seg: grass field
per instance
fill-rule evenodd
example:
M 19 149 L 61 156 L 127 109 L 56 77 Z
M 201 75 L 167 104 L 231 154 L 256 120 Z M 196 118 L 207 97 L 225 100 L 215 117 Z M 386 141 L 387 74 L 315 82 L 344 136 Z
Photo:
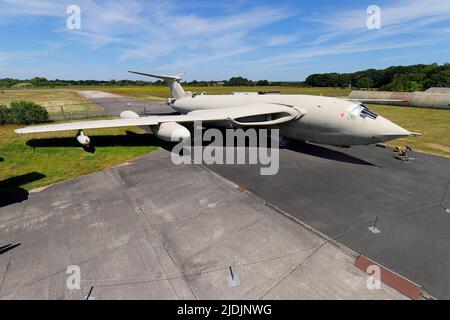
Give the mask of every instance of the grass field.
M 116 165 L 120 164 L 155 150 L 158 143 L 154 137 L 145 134 L 138 128 L 96 130 L 92 140 L 97 149 L 95 154 L 85 152 L 74 138 L 73 133 L 41 134 L 23 136 L 15 134 L 13 130 L 20 126 L 0 126 L 0 194 L 2 189 L 18 187 L 28 190 L 64 180 L 95 172 Z M 450 110 L 440 110 L 383 106 L 370 106 L 374 111 L 411 131 L 423 133 L 422 137 L 412 137 L 394 141 L 389 144 L 401 146 L 408 145 L 419 151 L 450 157 Z M 57 105 L 62 101 L 80 101 L 80 104 L 89 103 L 77 94 L 72 92 L 26 91 L 8 93 L 0 94 L 0 103 L 6 103 L 10 100 L 19 99 L 32 100 L 42 104 Z M 209 88 L 208 93 L 223 94 L 238 91 L 280 90 L 284 93 L 290 93 L 321 94 L 329 96 L 345 96 L 349 92 L 341 89 L 319 88 L 276 88 L 272 87 L 260 88 L 237 87 L 233 88 L 217 87 L 200 88 L 204 90 Z M 157 96 L 160 100 L 171 95 L 166 87 L 133 87 L 99 88 L 89 87 L 87 88 L 76 88 L 82 90 L 99 90 L 144 99 L 153 99 Z M 187 88 L 187 90 L 202 92 L 197 88 Z
M 0 127 L 0 198 L 2 190 L 20 188 L 27 190 L 40 187 L 61 181 L 92 173 L 127 161 L 144 155 L 156 149 L 154 145 L 155 140 L 152 136 L 145 134 L 139 129 L 135 128 L 97 130 L 91 138 L 96 149 L 95 154 L 85 152 L 75 139 L 73 132 L 65 133 L 18 135 L 13 131 L 20 126 L 7 125 Z
M 85 114 L 102 110 L 100 108 L 75 92 L 48 90 L 7 90 L 0 94 L 0 104 L 8 105 L 15 100 L 24 100 L 36 102 L 46 108 L 50 115 L 61 115 L 61 105 L 63 105 L 64 112 L 68 115 L 73 114 Z
M 233 92 L 248 92 L 271 91 L 281 91 L 282 94 L 301 94 L 320 95 L 338 97 L 348 96 L 351 91 L 350 89 L 330 88 L 312 88 L 290 87 L 225 87 L 221 86 L 213 87 L 201 87 L 183 86 L 184 90 L 199 93 L 204 92 L 208 94 L 229 94 Z M 104 87 L 98 88 L 98 90 L 111 93 L 149 100 L 165 100 L 171 96 L 169 88 L 166 86 L 150 86 L 146 87 Z
M 41 134 L 22 136 L 14 133 L 14 129 L 20 126 L 0 126 L 0 190 L 7 188 L 19 188 L 27 190 L 88 174 L 119 164 L 143 155 L 155 149 L 155 138 L 144 134 L 137 128 L 96 130 L 93 142 L 97 149 L 95 154 L 84 152 L 75 139 L 73 133 Z M 8 104 L 14 100 L 30 100 L 45 106 L 51 115 L 60 115 L 60 105 L 64 104 L 66 114 L 81 114 L 99 110 L 96 106 L 75 92 L 61 91 L 53 89 L 41 90 L 7 90 L 0 93 L 0 104 Z M 331 89 L 327 88 L 319 89 L 264 87 L 186 87 L 187 90 L 195 92 L 206 92 L 210 94 L 226 94 L 237 91 L 252 91 L 279 90 L 285 93 L 304 93 L 322 95 L 345 96 L 349 92 L 338 89 Z M 76 90 L 103 91 L 142 99 L 163 101 L 171 95 L 168 87 L 75 87 L 69 89 Z
M 64 111 L 81 114 L 86 113 L 86 109 L 90 112 L 100 110 L 96 106 L 75 92 L 61 91 L 49 88 L 47 89 L 25 90 L 7 90 L 0 94 L 0 103 L 7 104 L 14 100 L 30 100 L 41 104 L 46 107 L 51 114 L 61 114 L 60 105 L 64 103 Z M 184 86 L 184 90 L 199 93 L 204 92 L 208 94 L 230 94 L 234 92 L 280 91 L 283 94 L 297 94 L 320 95 L 335 97 L 345 97 L 349 95 L 351 91 L 350 89 L 333 88 L 313 88 L 291 87 L 226 87 L 222 86 L 210 87 L 202 87 Z M 124 87 L 104 86 L 74 86 L 72 87 L 60 87 L 59 90 L 69 89 L 75 91 L 100 91 L 152 101 L 166 101 L 171 95 L 169 88 L 166 86 Z
M 408 145 L 419 151 L 450 157 L 450 110 L 442 110 L 415 108 L 407 108 L 388 106 L 372 106 L 369 107 L 384 117 L 413 132 L 418 132 L 424 135 L 420 137 L 410 137 L 390 142 L 390 145 L 394 145 L 403 146 Z

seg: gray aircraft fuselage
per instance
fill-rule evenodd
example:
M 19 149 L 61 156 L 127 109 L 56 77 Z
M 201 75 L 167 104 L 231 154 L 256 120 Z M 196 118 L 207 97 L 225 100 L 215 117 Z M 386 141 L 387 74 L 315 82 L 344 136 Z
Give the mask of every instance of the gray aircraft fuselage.
M 347 100 L 328 97 L 301 95 L 277 95 L 191 95 L 178 99 L 172 103 L 172 107 L 180 113 L 185 114 L 197 110 L 232 107 L 262 103 L 280 104 L 304 110 L 306 114 L 300 119 L 276 126 L 280 129 L 280 134 L 287 138 L 315 143 L 339 146 L 368 145 L 397 139 L 402 137 L 411 136 L 411 132 L 372 112 L 362 105 Z

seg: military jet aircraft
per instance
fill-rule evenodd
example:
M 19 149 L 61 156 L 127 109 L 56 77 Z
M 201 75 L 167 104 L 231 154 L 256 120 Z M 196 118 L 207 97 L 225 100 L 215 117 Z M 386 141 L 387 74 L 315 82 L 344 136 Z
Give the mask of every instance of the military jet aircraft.
M 166 76 L 130 71 L 132 73 L 164 80 L 170 88 L 173 98 L 169 99 L 169 104 L 181 115 L 167 115 L 142 117 L 131 111 L 125 111 L 120 115 L 120 119 L 75 122 L 26 127 L 15 131 L 20 134 L 31 133 L 65 131 L 73 130 L 78 132 L 77 138 L 80 143 L 90 143 L 90 139 L 84 134 L 83 130 L 90 129 L 135 126 L 148 126 L 155 135 L 164 141 L 177 142 L 190 138 L 190 132 L 184 125 L 196 122 L 201 122 L 206 125 L 240 128 L 271 128 L 280 130 L 280 135 L 284 138 L 322 144 L 346 147 L 354 145 L 368 145 L 397 139 L 403 137 L 421 135 L 406 130 L 372 111 L 360 102 L 328 97 L 303 95 L 258 94 L 210 95 L 185 92 L 180 83 L 182 76 Z

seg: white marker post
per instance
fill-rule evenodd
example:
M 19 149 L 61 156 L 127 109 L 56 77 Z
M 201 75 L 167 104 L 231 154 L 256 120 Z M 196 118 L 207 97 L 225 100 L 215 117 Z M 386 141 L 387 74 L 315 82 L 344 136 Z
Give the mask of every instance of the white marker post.
M 66 116 L 64 110 L 64 105 L 62 104 L 61 103 L 60 107 L 64 120 L 66 120 Z
M 377 227 L 378 220 L 379 218 L 379 214 L 377 214 L 375 221 L 374 226 L 368 228 L 373 234 L 377 234 L 381 233 L 381 229 L 380 231 Z
M 230 273 L 230 274 L 227 278 L 228 284 L 230 288 L 239 287 L 240 285 L 240 280 L 238 275 L 235 271 L 234 265 L 234 261 L 232 265 L 232 266 L 229 267 Z
M 91 286 L 90 290 L 87 296 L 84 297 L 83 300 L 90 301 L 96 300 L 96 298 L 95 297 L 91 295 L 94 288 L 94 286 Z

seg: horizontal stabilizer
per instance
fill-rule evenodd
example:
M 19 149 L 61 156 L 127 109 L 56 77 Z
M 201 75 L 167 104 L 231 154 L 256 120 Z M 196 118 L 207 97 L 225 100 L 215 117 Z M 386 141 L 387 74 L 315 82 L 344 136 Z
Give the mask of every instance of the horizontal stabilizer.
M 138 72 L 133 71 L 129 71 L 129 73 L 131 73 L 139 75 L 151 77 L 159 79 L 170 82 L 177 81 L 181 81 L 182 79 L 181 75 L 173 76 L 162 75 L 150 74 Z
M 173 98 L 178 99 L 191 96 L 191 94 L 186 92 L 185 92 L 180 83 L 179 83 L 182 79 L 181 75 L 174 76 L 160 75 L 144 73 L 140 72 L 130 71 L 128 72 L 139 75 L 151 77 L 160 79 L 165 81 L 168 85 L 171 91 Z

